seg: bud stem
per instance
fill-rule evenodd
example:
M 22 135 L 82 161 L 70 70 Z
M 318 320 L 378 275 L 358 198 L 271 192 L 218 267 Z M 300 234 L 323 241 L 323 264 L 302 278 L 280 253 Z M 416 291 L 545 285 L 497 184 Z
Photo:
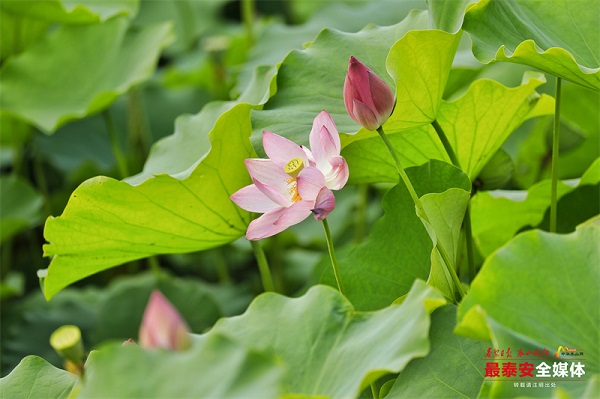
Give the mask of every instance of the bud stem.
M 377 131 L 387 148 L 395 162 L 396 168 L 410 194 L 417 209 L 417 214 L 422 216 L 423 219 L 428 223 L 430 223 L 426 212 L 408 176 L 402 167 L 400 160 L 395 150 L 389 141 L 381 125 L 377 130 Z M 454 266 L 454 262 L 451 262 L 447 252 L 440 241 L 437 240 L 436 248 L 440 254 L 443 260 L 443 262 L 455 285 L 458 294 L 457 303 L 465 294 L 462 285 L 456 273 Z
M 263 249 L 259 241 L 251 240 L 250 243 L 251 243 L 258 266 L 264 291 L 267 292 L 275 292 L 275 290 L 268 263 Z
M 436 132 L 445 149 L 447 154 L 451 160 L 452 164 L 460 169 L 462 169 L 460 165 L 459 161 L 446 135 L 442 128 L 435 119 L 431 124 Z
M 557 226 L 557 193 L 558 171 L 558 161 L 560 137 L 560 115 L 561 93 L 561 77 L 556 77 L 555 106 L 553 131 L 552 152 L 551 183 L 551 194 L 550 217 L 549 231 L 552 233 L 556 232 Z
M 322 220 L 326 238 L 327 245 L 331 261 L 334 274 L 338 288 L 340 293 L 345 296 L 345 294 L 341 280 L 338 266 L 331 235 L 327 220 L 326 218 Z
M 111 144 L 112 148 L 113 154 L 117 163 L 120 176 L 123 179 L 130 175 L 128 167 L 127 160 L 123 151 L 121 147 L 117 131 L 114 123 L 108 109 L 105 109 L 102 113 Z
M 255 4 L 254 0 L 241 0 L 241 12 L 245 30 L 246 35 L 246 39 L 248 47 L 253 47 L 255 40 L 254 31 L 255 9 Z
M 399 158 L 395 150 L 389 141 L 382 127 L 380 127 L 376 130 L 383 141 L 391 155 L 394 160 L 397 171 L 402 179 L 412 198 L 419 212 L 419 214 L 426 215 L 426 213 L 416 192 L 408 176 L 404 170 L 402 166 Z

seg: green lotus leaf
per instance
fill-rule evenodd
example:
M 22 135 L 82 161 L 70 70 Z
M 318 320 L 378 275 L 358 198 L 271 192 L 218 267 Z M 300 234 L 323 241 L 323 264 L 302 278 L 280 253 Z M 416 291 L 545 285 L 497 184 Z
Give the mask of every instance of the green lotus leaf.
M 45 35 L 51 25 L 51 22 L 20 16 L 13 15 L 5 11 L 3 6 L 14 3 L 27 4 L 23 1 L 15 2 L 4 2 L 0 3 L 0 34 L 2 38 L 0 42 L 0 58 L 3 62 L 11 56 L 21 53 Z
M 600 20 L 597 0 L 580 0 L 576 1 L 564 0 L 514 0 L 498 1 L 482 0 L 468 8 L 464 21 L 463 29 L 468 32 L 473 41 L 473 53 L 481 62 L 504 61 L 525 64 L 589 88 L 600 90 L 600 36 L 597 31 Z
M 28 122 L 49 133 L 71 120 L 85 117 L 102 110 L 133 86 L 147 79 L 152 75 L 161 50 L 172 38 L 170 24 L 152 25 L 136 30 L 128 30 L 129 22 L 125 17 L 116 17 L 101 24 L 87 25 L 62 25 L 20 55 L 7 60 L 0 71 L 0 89 L 3 94 L 0 100 L 0 111 Z M 72 62 L 75 53 L 79 62 Z
M 50 298 L 67 285 L 100 271 L 133 260 L 157 254 L 190 252 L 219 246 L 235 240 L 244 234 L 249 221 L 249 214 L 236 206 L 229 198 L 232 193 L 249 183 L 249 177 L 242 160 L 256 156 L 248 139 L 251 130 L 249 114 L 252 106 L 240 104 L 221 116 L 209 136 L 210 148 L 196 166 L 177 178 L 166 175 L 158 175 L 136 186 L 105 177 L 96 177 L 85 182 L 74 191 L 62 215 L 47 220 L 44 235 L 48 243 L 44 247 L 45 255 L 52 257 L 44 285 L 46 298 Z M 191 120 L 186 129 L 201 128 Z
M 426 217 L 417 211 L 418 215 L 426 229 L 434 245 L 441 243 L 448 256 L 450 264 L 446 264 L 438 250 L 433 248 L 431 255 L 431 270 L 427 282 L 439 289 L 449 298 L 456 298 L 456 286 L 446 268 L 457 270 L 456 264 L 459 252 L 459 242 L 462 223 L 470 198 L 470 182 L 465 181 L 462 188 L 451 188 L 441 193 L 431 193 L 421 196 L 421 202 L 426 213 Z
M 346 294 L 356 308 L 360 310 L 373 310 L 388 306 L 398 298 L 406 294 L 416 278 L 427 280 L 431 273 L 432 242 L 424 226 L 415 213 L 415 206 L 404 184 L 400 183 L 387 192 L 382 202 L 384 214 L 372 227 L 366 240 L 352 249 L 347 255 L 339 257 L 339 267 Z M 451 193 L 450 197 L 456 195 L 462 202 L 460 191 L 468 190 L 470 183 L 466 175 L 457 168 L 444 162 L 434 160 L 418 167 L 407 168 L 407 172 L 419 196 L 429 195 L 428 204 L 432 210 L 436 201 L 441 199 L 440 206 L 451 211 L 449 215 L 455 216 L 454 211 L 461 212 L 458 208 L 453 210 L 453 198 L 443 198 L 428 193 L 443 193 L 452 188 L 458 188 L 459 193 Z M 443 216 L 437 213 L 435 223 L 445 241 L 454 242 L 452 236 L 453 227 L 449 229 L 443 229 L 445 221 Z M 329 265 L 322 278 L 323 283 L 336 285 Z M 439 280 L 431 281 L 449 296 Z M 436 267 L 434 277 L 440 276 Z
M 470 4 L 478 0 L 428 0 L 428 6 L 429 12 L 431 16 L 433 28 L 443 30 L 452 33 L 457 32 L 461 28 L 466 7 Z
M 500 335 L 531 343 L 530 350 L 547 348 L 553 354 L 561 346 L 585 350 L 585 370 L 588 375 L 600 372 L 600 351 L 596 343 L 600 341 L 600 315 L 597 311 L 597 305 L 600 300 L 600 252 L 598 245 L 600 238 L 600 218 L 596 217 L 582 225 L 575 232 L 565 235 L 552 234 L 537 230 L 528 231 L 517 236 L 506 245 L 487 258 L 458 310 L 457 333 L 474 338 L 503 342 L 495 339 Z
M 533 73 L 525 75 L 525 81 L 520 87 L 508 88 L 492 80 L 484 79 L 476 81 L 462 97 L 450 102 L 442 101 L 437 114 L 437 119 L 453 148 L 463 169 L 471 180 L 475 180 L 479 173 L 513 131 L 525 120 L 535 115 L 553 113 L 553 102 L 542 101 L 545 97 L 535 100 L 535 88 L 545 82 L 543 75 Z M 352 183 L 363 183 L 383 181 L 397 181 L 398 177 L 392 158 L 379 137 L 357 136 L 344 141 L 349 145 L 341 152 L 350 165 L 350 178 Z M 431 159 L 438 159 L 450 162 L 441 143 L 432 126 L 427 125 L 407 130 L 386 130 L 390 141 L 400 157 L 403 166 L 419 165 Z
M 461 32 L 454 34 L 436 30 L 410 31 L 392 46 L 386 61 L 387 70 L 394 80 L 396 88 L 396 102 L 394 111 L 384 126 L 386 132 L 403 130 L 430 123 L 438 117 L 438 113 L 452 64 L 461 36 Z
M 135 345 L 114 345 L 106 347 L 92 353 L 86 364 L 85 377 L 78 398 L 114 398 L 118 397 L 155 398 L 239 398 L 244 397 L 274 399 L 279 397 L 283 372 L 282 366 L 268 355 L 250 350 L 221 335 L 213 334 L 209 336 L 194 340 L 191 348 L 181 352 L 147 350 Z
M 278 356 L 289 370 L 284 379 L 288 397 L 308 397 L 357 398 L 362 390 L 383 375 L 402 370 L 412 358 L 425 356 L 429 350 L 428 332 L 430 323 L 428 311 L 443 305 L 445 301 L 439 293 L 418 279 L 403 303 L 370 313 L 356 312 L 348 300 L 332 287 L 314 285 L 303 297 L 292 299 L 270 293 L 257 297 L 243 315 L 219 321 L 208 335 L 215 334 L 225 335 L 255 350 L 265 351 Z
M 1 242 L 24 230 L 33 226 L 40 222 L 41 215 L 40 213 L 43 202 L 42 196 L 24 179 L 13 174 L 14 175 L 0 176 L 0 242 Z
M 377 0 L 368 2 L 364 4 L 346 4 L 328 1 L 322 2 L 320 11 L 312 15 L 308 21 L 301 25 L 289 25 L 281 23 L 275 23 L 268 26 L 260 34 L 255 45 L 250 49 L 246 62 L 241 68 L 236 89 L 242 92 L 257 66 L 274 66 L 282 61 L 290 51 L 302 48 L 315 39 L 319 32 L 325 28 L 339 30 L 345 32 L 356 32 L 364 28 L 367 20 L 370 24 L 381 26 L 393 25 L 404 18 L 412 9 L 425 9 L 425 4 L 418 0 L 406 0 L 399 2 L 392 0 Z M 301 4 L 317 5 L 316 1 Z M 333 52 L 340 50 L 332 48 Z M 334 20 L 329 16 L 335 15 Z
M 472 209 L 473 237 L 482 255 L 487 256 L 506 243 L 518 232 L 522 229 L 539 225 L 544 221 L 544 217 L 550 205 L 551 180 L 545 180 L 532 186 L 527 191 L 511 190 L 500 190 L 489 192 L 479 192 L 472 198 Z M 577 187 L 571 187 L 561 181 L 558 182 L 557 191 L 557 197 L 561 203 L 563 197 L 570 193 L 578 191 L 582 192 L 590 190 L 588 201 L 584 201 L 585 206 L 574 204 L 577 210 L 589 209 L 587 205 L 594 207 L 597 202 L 593 200 L 594 188 L 600 181 L 600 160 L 597 160 L 587 171 Z M 570 224 L 575 215 L 568 211 L 559 212 L 558 220 L 562 223 Z M 565 233 L 569 230 L 560 230 Z
M 12 372 L 7 376 L 0 379 L 0 392 L 3 398 L 51 398 L 64 399 L 68 398 L 78 378 L 69 372 L 56 368 L 41 358 L 36 356 L 26 356 Z
M 213 101 L 205 105 L 200 112 L 194 115 L 180 115 L 175 122 L 175 132 L 171 135 L 160 140 L 154 144 L 142 172 L 127 179 L 129 183 L 138 184 L 150 178 L 156 174 L 168 174 L 174 176 L 179 176 L 188 174 L 202 157 L 209 147 L 208 135 L 214 128 L 219 119 L 239 104 L 256 104 L 256 109 L 267 100 L 274 88 L 270 86 L 275 71 L 270 68 L 257 68 L 251 82 L 244 93 L 235 101 Z
M 435 311 L 431 316 L 431 327 L 430 331 L 431 351 L 425 358 L 413 360 L 399 375 L 391 387 L 386 399 L 413 398 L 421 397 L 425 398 L 476 398 L 484 379 L 485 360 L 484 356 L 491 342 L 483 342 L 458 336 L 453 333 L 456 322 L 456 305 L 447 305 Z
M 348 65 L 349 56 L 353 55 L 370 68 L 393 87 L 393 80 L 386 72 L 386 57 L 394 43 L 410 31 L 417 29 L 426 29 L 428 25 L 427 13 L 423 11 L 412 11 L 403 21 L 395 25 L 384 27 L 370 26 L 356 33 L 345 33 L 334 30 L 324 29 L 310 46 L 303 50 L 295 50 L 289 53 L 280 66 L 277 77 L 277 92 L 265 105 L 263 110 L 254 112 L 252 116 L 254 133 L 252 140 L 258 149 L 262 135 L 262 130 L 267 130 L 282 135 L 299 144 L 307 144 L 309 134 L 315 116 L 324 109 L 331 114 L 340 132 L 355 132 L 360 128 L 346 112 L 343 100 L 343 87 Z
M 139 0 L 112 0 L 108 2 L 102 2 L 91 0 L 45 0 L 43 1 L 10 1 L 2 2 L 0 10 L 22 17 L 52 22 L 71 24 L 89 24 L 103 22 L 113 17 L 121 15 L 131 18 L 136 15 L 139 7 Z

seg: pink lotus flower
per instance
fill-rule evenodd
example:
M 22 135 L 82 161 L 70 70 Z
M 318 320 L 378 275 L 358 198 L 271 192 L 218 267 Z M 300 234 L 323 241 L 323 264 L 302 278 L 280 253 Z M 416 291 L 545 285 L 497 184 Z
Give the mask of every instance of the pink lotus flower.
M 186 349 L 190 344 L 189 328 L 176 309 L 158 290 L 154 290 L 146 307 L 139 333 L 139 343 L 142 347 L 155 349 L 160 348 L 172 350 L 179 350 Z
M 394 107 L 394 95 L 386 83 L 375 73 L 351 55 L 349 62 L 348 71 L 344 85 L 344 101 L 347 112 L 351 116 L 353 120 L 367 129 L 372 131 L 376 130 L 388 119 L 392 112 Z
M 323 220 L 335 208 L 335 199 L 331 190 L 341 189 L 348 180 L 348 167 L 346 161 L 340 155 L 341 146 L 338 131 L 329 113 L 323 111 L 315 118 L 309 138 L 312 151 L 285 138 L 267 131 L 263 131 L 263 147 L 269 159 L 246 159 L 245 164 L 254 183 L 239 190 L 231 196 L 232 201 L 245 210 L 264 214 L 250 223 L 246 235 L 248 240 L 257 240 L 274 235 L 303 220 L 312 213 L 317 220 Z

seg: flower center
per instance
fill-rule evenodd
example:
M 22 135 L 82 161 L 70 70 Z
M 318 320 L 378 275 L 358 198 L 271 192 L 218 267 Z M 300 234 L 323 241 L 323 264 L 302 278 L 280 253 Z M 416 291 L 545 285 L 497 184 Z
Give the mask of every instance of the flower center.
M 291 198 L 290 198 L 292 202 L 298 202 L 302 200 L 302 199 L 299 194 L 298 190 L 297 183 L 294 179 L 291 183 L 292 183 L 291 187 L 288 190 L 289 195 L 290 193 Z M 292 178 L 289 179 L 292 180 Z
M 301 158 L 295 158 L 291 160 L 284 166 L 284 169 L 285 173 L 295 179 L 303 168 L 304 168 L 304 164 Z

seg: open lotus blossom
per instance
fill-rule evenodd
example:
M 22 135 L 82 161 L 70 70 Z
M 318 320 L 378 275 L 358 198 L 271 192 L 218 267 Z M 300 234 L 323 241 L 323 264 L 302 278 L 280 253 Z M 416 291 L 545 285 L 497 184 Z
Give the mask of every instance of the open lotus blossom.
M 347 112 L 351 116 L 353 120 L 367 129 L 372 131 L 376 130 L 388 119 L 392 112 L 394 107 L 394 95 L 388 86 L 380 77 L 351 55 L 349 62 L 348 70 L 344 85 L 344 101 Z
M 156 289 L 151 295 L 150 299 L 146 307 L 139 333 L 139 342 L 140 346 L 153 349 L 160 348 L 172 350 L 179 350 L 186 349 L 190 344 L 189 328 L 175 307 Z
M 250 240 L 257 240 L 274 235 L 303 220 L 312 213 L 317 220 L 323 220 L 335 208 L 335 199 L 331 190 L 341 189 L 348 181 L 348 165 L 340 153 L 341 147 L 338 131 L 329 113 L 323 111 L 315 118 L 309 138 L 311 150 L 276 134 L 267 131 L 263 131 L 263 147 L 269 159 L 246 159 L 245 165 L 254 183 L 239 190 L 230 197 L 239 206 L 245 210 L 264 214 L 250 223 L 245 237 Z

